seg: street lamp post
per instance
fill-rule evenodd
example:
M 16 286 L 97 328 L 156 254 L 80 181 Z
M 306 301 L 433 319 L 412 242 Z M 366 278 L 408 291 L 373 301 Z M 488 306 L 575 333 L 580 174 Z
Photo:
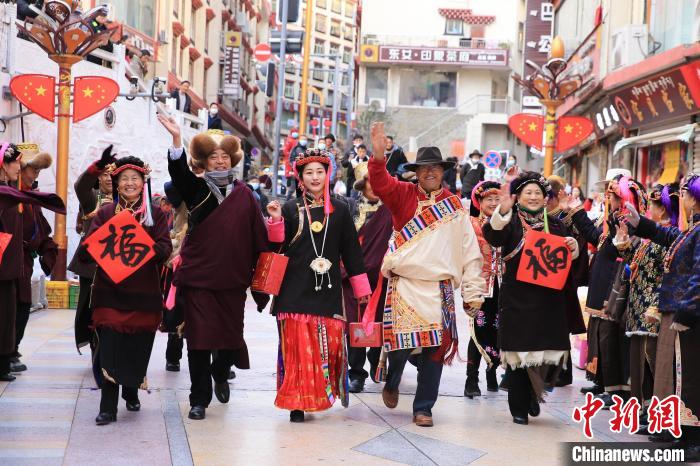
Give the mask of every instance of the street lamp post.
M 70 5 L 64 1 L 47 1 L 42 11 L 34 6 L 29 7 L 38 14 L 32 23 L 17 23 L 17 28 L 47 53 L 48 57 L 59 65 L 57 132 L 57 150 L 56 191 L 67 206 L 68 188 L 68 171 L 71 105 L 71 92 L 72 66 L 80 61 L 92 51 L 108 42 L 111 30 L 96 31 L 91 23 L 99 16 L 107 16 L 109 12 L 108 7 L 102 6 L 95 8 L 84 14 L 79 9 L 79 2 L 73 1 Z M 66 217 L 56 213 L 54 239 L 58 246 L 58 256 L 52 275 L 53 280 L 66 280 L 67 250 Z
M 563 40 L 557 36 L 552 42 L 549 59 L 542 67 L 530 62 L 526 63 L 536 70 L 524 79 L 516 74 L 512 77 L 518 84 L 539 98 L 546 111 L 544 123 L 544 177 L 552 176 L 558 122 L 556 114 L 558 108 L 566 98 L 580 88 L 582 81 L 579 76 L 568 76 L 563 73 L 567 68 L 567 62 L 564 58 L 565 50 Z

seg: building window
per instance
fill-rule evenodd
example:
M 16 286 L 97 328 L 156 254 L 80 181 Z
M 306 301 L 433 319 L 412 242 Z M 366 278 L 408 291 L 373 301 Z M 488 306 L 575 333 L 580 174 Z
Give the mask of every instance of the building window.
M 332 55 L 338 55 L 339 53 L 339 46 L 340 45 L 331 43 L 329 50 L 329 54 Z
M 445 34 L 448 35 L 463 35 L 463 19 L 450 19 L 446 19 Z
M 194 81 L 195 68 L 194 67 L 194 62 L 190 60 L 188 60 L 189 65 L 188 72 L 188 78 L 186 78 L 192 82 Z
M 346 72 L 342 73 L 341 84 L 343 86 L 347 86 L 349 82 L 348 74 L 349 73 Z
M 327 5 L 327 0 L 316 0 L 315 7 L 318 9 L 326 9 Z
M 352 41 L 353 39 L 353 27 L 350 23 L 346 23 L 344 24 L 343 35 L 344 39 L 347 40 Z
M 386 100 L 387 96 L 387 92 L 388 70 L 385 68 L 366 68 L 365 93 L 365 104 L 369 104 L 369 100 L 377 98 Z M 347 74 L 344 74 L 344 79 L 346 79 Z
M 177 74 L 177 61 L 179 46 L 179 41 L 175 40 L 174 39 L 171 45 L 170 44 L 171 50 L 171 71 L 175 74 Z
M 342 5 L 343 1 L 341 0 L 332 0 L 332 6 L 331 8 L 334 13 L 342 14 Z
M 454 107 L 456 104 L 456 73 L 452 72 L 431 72 L 422 70 L 404 69 L 400 71 L 399 105 L 429 107 Z
M 334 81 L 335 73 L 331 72 L 330 72 L 326 74 L 328 74 L 328 83 L 330 84 L 334 84 Z
M 296 68 L 295 64 L 291 62 L 285 64 L 285 74 L 296 74 L 297 69 Z
M 352 49 L 348 48 L 344 48 L 343 54 L 343 58 L 342 59 L 345 64 L 349 64 L 351 59 L 352 51 Z
M 196 10 L 192 8 L 191 12 L 190 23 L 190 40 L 193 44 L 196 39 L 196 32 L 197 34 L 196 25 Z
M 321 81 L 323 81 L 324 77 L 324 72 L 319 69 L 323 68 L 323 66 L 319 63 L 314 63 L 313 66 L 314 70 L 312 75 L 314 80 Z
M 294 82 L 290 81 L 285 81 L 284 90 L 284 96 L 285 98 L 294 100 L 295 98 L 295 89 Z
M 524 38 L 524 23 L 519 21 L 518 26 L 518 50 L 519 52 L 523 52 L 525 39 Z
M 311 92 L 311 103 L 315 105 L 319 105 L 321 104 L 321 100 L 320 93 L 316 92 Z
M 314 43 L 314 48 L 313 53 L 318 55 L 326 53 L 325 52 L 325 46 L 323 41 L 318 39 L 316 39 Z
M 116 19 L 123 22 L 128 25 L 151 37 L 155 37 L 156 0 L 111 0 L 106 3 L 111 4 Z
M 320 14 L 316 14 L 315 23 L 315 31 L 324 33 L 327 31 L 326 22 L 326 18 L 325 16 Z
M 327 98 L 325 102 L 325 106 L 327 107 L 331 107 L 333 106 L 334 92 L 335 91 L 329 90 L 327 96 Z
M 331 24 L 330 34 L 336 37 L 341 37 L 341 26 L 339 21 L 333 20 L 332 19 Z
M 353 0 L 346 0 L 345 3 L 345 16 L 349 18 L 353 18 L 354 14 L 355 6 L 355 4 Z
M 173 13 L 176 18 L 179 18 L 180 6 L 180 2 L 177 0 L 173 2 Z

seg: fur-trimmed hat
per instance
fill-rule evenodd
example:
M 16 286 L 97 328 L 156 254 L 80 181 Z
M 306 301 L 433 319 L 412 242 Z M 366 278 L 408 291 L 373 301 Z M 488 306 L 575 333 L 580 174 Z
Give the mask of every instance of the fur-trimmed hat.
M 193 160 L 193 164 L 205 167 L 207 158 L 217 149 L 221 149 L 231 157 L 231 167 L 236 166 L 244 156 L 243 151 L 241 149 L 241 142 L 239 138 L 230 134 L 226 134 L 221 130 L 211 129 L 195 136 L 190 143 L 190 154 Z
M 52 163 L 52 158 L 49 153 L 40 151 L 39 146 L 33 143 L 19 143 L 17 146 L 21 154 L 21 167 L 24 168 L 28 166 L 38 170 L 42 170 L 50 167 Z
M 354 173 L 356 181 L 354 182 L 353 187 L 356 191 L 361 191 L 364 187 L 365 183 L 365 179 L 369 177 L 368 166 L 368 162 L 360 162 L 354 169 Z

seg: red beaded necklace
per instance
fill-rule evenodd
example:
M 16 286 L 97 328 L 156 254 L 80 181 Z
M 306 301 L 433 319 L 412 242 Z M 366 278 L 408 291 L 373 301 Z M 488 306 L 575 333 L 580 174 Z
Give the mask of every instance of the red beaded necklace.
M 664 260 L 664 272 L 666 273 L 670 272 L 670 267 L 673 261 L 675 255 L 685 241 L 691 234 L 694 230 L 700 226 L 700 223 L 697 223 L 683 233 L 675 240 L 667 254 Z

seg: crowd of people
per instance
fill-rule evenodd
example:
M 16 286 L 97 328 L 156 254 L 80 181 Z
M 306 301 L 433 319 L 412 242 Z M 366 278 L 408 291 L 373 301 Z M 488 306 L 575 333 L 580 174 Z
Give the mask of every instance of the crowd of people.
M 351 149 L 341 155 L 331 133 L 312 148 L 307 138 L 293 130 L 285 146 L 290 183 L 286 201 L 266 199 L 259 179 L 235 180 L 233 168 L 244 158 L 240 139 L 213 128 L 194 137 L 186 152 L 177 122 L 163 113 L 158 119 L 173 139 L 166 155 L 170 177 L 163 197 L 151 198 L 149 167 L 136 156 L 115 158 L 111 146 L 76 180 L 75 189 L 80 204 L 79 227 L 83 239 L 69 267 L 81 280 L 75 323 L 76 345 L 92 349 L 94 374 L 102 395 L 96 423 L 102 425 L 117 421 L 119 386 L 128 411 L 140 410 L 138 388 L 147 388 L 147 371 L 156 331 L 168 331 L 167 370 L 179 370 L 185 341 L 191 384 L 189 418 L 203 420 L 214 396 L 222 403 L 229 402 L 231 370 L 251 367 L 242 323 L 249 290 L 259 312 L 270 304 L 270 294 L 253 285 L 253 276 L 262 257 L 284 256 L 284 272 L 269 308 L 279 330 L 276 407 L 290 411 L 290 422 L 305 422 L 305 413 L 327 410 L 338 400 L 347 407 L 350 393 L 363 392 L 367 378 L 383 383 L 382 400 L 388 408 L 397 408 L 405 364 L 418 367 L 418 382 L 412 410 L 416 426 L 431 427 L 443 366 L 458 356 L 459 333 L 469 336 L 464 396 L 480 396 L 479 367 L 483 359 L 488 391 L 506 390 L 513 423 L 525 425 L 538 416 L 547 391 L 573 383 L 569 336 L 587 333 L 588 351 L 586 374 L 592 385 L 581 390 L 596 395 L 606 407 L 634 396 L 646 407 L 653 398 L 678 394 L 686 459 L 700 455 L 700 366 L 697 361 L 700 303 L 700 176 L 689 174 L 680 182 L 646 189 L 625 169 L 611 169 L 599 187 L 604 194 L 603 213 L 592 217 L 579 188 L 569 189 L 564 179 L 519 169 L 516 158 L 509 158 L 502 181 L 485 181 L 481 153 L 475 150 L 461 169 L 435 147 L 421 147 L 412 163 L 379 123 L 372 124 L 370 143 L 356 135 Z M 52 160 L 33 145 L 2 144 L 0 160 L 1 231 L 12 234 L 0 264 L 0 380 L 12 381 L 14 372 L 25 370 L 18 351 L 28 316 L 27 282 L 36 256 L 49 274 L 57 250 L 40 207 L 66 212 L 59 198 L 36 191 L 36 177 Z M 84 246 L 84 240 L 126 210 L 153 241 L 153 255 L 129 277 L 116 283 Z M 542 250 L 543 260 L 572 262 L 560 286 L 545 285 L 537 280 L 537 258 L 524 245 L 536 235 L 560 240 L 558 251 Z M 469 328 L 457 328 L 456 290 L 469 321 Z M 589 287 L 583 310 L 577 294 L 581 286 Z M 534 282 L 522 279 L 520 269 L 534 269 Z M 652 434 L 651 441 L 671 441 L 667 434 Z M 345 192 L 334 189 L 343 180 Z M 498 381 L 497 367 L 506 371 Z M 642 413 L 640 425 L 650 422 Z

